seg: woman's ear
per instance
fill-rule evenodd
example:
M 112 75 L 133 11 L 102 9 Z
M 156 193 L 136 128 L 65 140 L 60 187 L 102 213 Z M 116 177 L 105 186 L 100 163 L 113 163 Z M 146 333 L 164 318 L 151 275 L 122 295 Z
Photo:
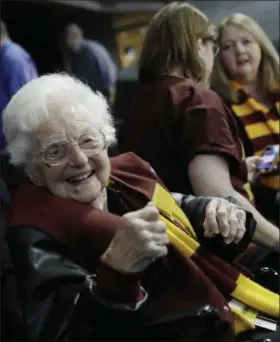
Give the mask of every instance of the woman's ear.
M 31 182 L 35 184 L 35 185 L 40 187 L 44 185 L 43 180 L 42 173 L 43 172 L 39 170 L 39 166 L 34 163 L 31 164 L 31 165 L 27 167 L 26 171 L 27 175 Z

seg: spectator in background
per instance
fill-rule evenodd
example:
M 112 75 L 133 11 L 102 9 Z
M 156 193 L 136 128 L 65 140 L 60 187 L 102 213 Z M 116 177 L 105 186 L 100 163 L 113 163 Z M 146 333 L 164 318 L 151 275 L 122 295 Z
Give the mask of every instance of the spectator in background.
M 279 56 L 273 44 L 258 23 L 248 16 L 241 13 L 236 13 L 222 20 L 219 29 L 219 38 L 220 52 L 216 59 L 215 70 L 212 76 L 212 87 L 226 102 L 234 115 L 246 154 L 247 159 L 254 158 L 258 162 L 265 149 L 270 145 L 278 145 L 280 141 L 279 136 L 280 80 Z M 276 202 L 276 195 L 279 190 L 279 162 L 277 169 L 267 171 L 254 180 L 253 188 L 257 205 L 264 215 L 278 224 L 279 220 L 279 208 Z
M 132 151 L 151 164 L 170 191 L 202 196 L 233 197 L 247 210 L 252 212 L 257 221 L 256 239 L 267 247 L 279 251 L 279 230 L 262 216 L 252 205 L 253 199 L 247 179 L 248 175 L 245 164 L 242 160 L 242 146 L 233 115 L 216 93 L 208 89 L 215 55 L 217 54 L 216 31 L 207 17 L 198 9 L 187 3 L 174 2 L 164 7 L 154 16 L 147 31 L 139 63 L 139 74 L 140 86 L 121 128 L 119 139 L 120 152 Z
M 11 98 L 24 84 L 37 77 L 37 69 L 29 53 L 25 51 L 22 47 L 11 40 L 5 23 L 1 20 L 0 45 L 1 52 L 0 56 L 1 66 L 0 91 L 0 150 L 6 147 L 5 137 L 2 132 L 2 113 L 4 108 Z
M 75 24 L 70 24 L 66 29 L 66 35 L 65 39 L 66 45 L 70 50 L 70 73 L 81 80 L 87 83 L 93 91 L 99 91 L 111 102 L 113 101 L 117 74 L 117 69 L 114 62 L 106 48 L 96 41 L 88 40 L 84 39 L 83 32 L 80 27 Z

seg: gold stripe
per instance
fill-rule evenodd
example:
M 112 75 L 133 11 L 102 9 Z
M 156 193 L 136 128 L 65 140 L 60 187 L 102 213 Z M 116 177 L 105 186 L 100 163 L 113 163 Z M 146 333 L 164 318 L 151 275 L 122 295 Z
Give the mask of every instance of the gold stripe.
M 246 191 L 249 201 L 252 202 L 254 201 L 254 197 L 253 193 L 251 189 L 251 185 L 248 183 L 247 183 L 243 185 L 243 189 Z
M 163 217 L 160 218 L 162 222 L 166 223 L 167 227 L 167 233 L 171 243 L 181 254 L 183 256 L 186 258 L 190 258 L 195 254 L 195 250 L 194 250 L 186 243 L 180 239 L 172 229 L 170 229 L 169 221 Z
M 232 108 L 237 116 L 239 117 L 243 117 L 251 114 L 254 115 L 256 111 L 257 112 L 259 111 L 265 113 L 265 114 L 269 112 L 269 109 L 265 106 L 258 102 L 252 98 L 248 98 L 245 103 L 238 105 L 232 105 Z
M 275 120 L 267 120 L 266 123 L 263 122 L 246 125 L 245 128 L 248 135 L 251 140 L 257 138 L 271 135 L 272 133 L 275 134 L 279 134 L 279 121 Z
M 237 82 L 233 80 L 231 80 L 231 84 L 233 87 L 234 88 L 236 89 L 234 90 L 238 90 L 242 89 L 241 83 L 240 85 L 238 82 Z
M 256 112 L 249 107 L 247 100 L 246 102 L 240 105 L 232 105 L 232 108 L 235 113 L 238 117 L 243 117 L 254 113 Z
M 242 274 L 240 274 L 237 280 L 237 288 L 233 291 L 231 295 L 236 299 L 256 310 L 274 317 L 278 318 L 280 317 L 279 304 L 279 295 L 270 291 L 246 277 Z
M 279 114 L 280 112 L 280 102 L 277 102 L 276 101 L 275 106 L 277 110 Z
M 250 106 L 256 111 L 260 111 L 264 113 L 268 113 L 269 111 L 269 109 L 264 105 L 258 102 L 253 98 L 248 98 L 248 100 L 247 101 Z
M 246 155 L 244 146 L 240 138 L 240 143 L 242 151 L 242 155 L 241 160 L 244 161 L 246 159 Z
M 254 155 L 258 156 L 262 156 L 264 152 L 266 149 L 266 148 L 259 150 L 255 152 L 254 151 Z
M 189 220 L 182 210 L 176 203 L 172 195 L 161 186 L 157 183 L 156 183 L 153 196 L 152 201 L 156 206 L 162 214 L 163 213 L 167 218 L 168 216 L 169 220 L 175 223 L 177 221 L 180 225 L 184 227 L 192 237 L 196 238 L 196 234 Z
M 242 332 L 246 331 L 250 329 L 254 329 L 255 328 L 254 321 L 258 314 L 258 312 L 248 307 L 243 311 L 238 310 L 238 309 L 231 305 L 230 301 L 229 304 L 230 309 L 234 314 L 234 323 L 235 335 L 237 335 Z

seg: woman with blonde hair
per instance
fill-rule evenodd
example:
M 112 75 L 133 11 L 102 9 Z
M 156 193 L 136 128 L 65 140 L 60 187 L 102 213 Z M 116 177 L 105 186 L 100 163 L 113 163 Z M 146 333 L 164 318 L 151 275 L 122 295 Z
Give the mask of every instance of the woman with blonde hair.
M 220 25 L 218 39 L 220 52 L 216 59 L 215 68 L 212 79 L 212 87 L 225 101 L 231 109 L 236 120 L 245 151 L 246 157 L 257 156 L 252 160 L 258 163 L 265 149 L 270 145 L 279 145 L 279 118 L 280 92 L 279 83 L 280 79 L 279 56 L 274 46 L 258 23 L 248 16 L 241 13 L 235 13 L 223 20 Z M 279 189 L 279 166 L 277 170 L 271 170 L 262 174 L 255 187 L 256 198 L 259 202 L 258 190 L 262 184 L 260 197 L 272 194 L 272 200 L 268 201 L 266 197 L 260 198 L 260 204 L 270 203 L 268 207 L 272 208 L 276 193 Z M 275 213 L 265 210 L 266 214 L 278 220 L 277 209 L 275 205 Z
M 140 58 L 139 77 L 141 83 L 130 110 L 125 117 L 120 133 L 119 143 L 122 152 L 132 151 L 150 163 L 157 172 L 170 191 L 187 193 L 199 196 L 213 196 L 222 197 L 231 196 L 237 199 L 243 207 L 252 212 L 257 221 L 256 239 L 269 248 L 279 249 L 279 230 L 264 218 L 254 207 L 248 182 L 246 165 L 242 160 L 242 148 L 238 131 L 233 115 L 217 94 L 208 88 L 209 81 L 217 49 L 216 40 L 216 30 L 207 17 L 198 9 L 187 3 L 173 2 L 162 8 L 152 19 L 147 31 Z

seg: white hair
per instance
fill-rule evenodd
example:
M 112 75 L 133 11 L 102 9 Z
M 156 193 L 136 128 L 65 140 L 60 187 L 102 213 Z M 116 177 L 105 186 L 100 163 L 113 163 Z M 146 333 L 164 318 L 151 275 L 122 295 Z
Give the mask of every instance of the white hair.
M 66 123 L 71 123 L 72 119 L 81 121 L 86 120 L 94 129 L 102 131 L 105 137 L 107 147 L 116 142 L 115 130 L 108 104 L 104 97 L 100 93 L 95 93 L 86 85 L 80 81 L 68 75 L 59 73 L 53 74 L 45 75 L 31 81 L 25 85 L 14 95 L 4 111 L 3 116 L 3 128 L 7 143 L 7 147 L 11 155 L 11 163 L 15 165 L 26 165 L 31 155 L 34 144 L 34 134 L 43 122 L 50 121 L 54 118 L 63 120 Z

